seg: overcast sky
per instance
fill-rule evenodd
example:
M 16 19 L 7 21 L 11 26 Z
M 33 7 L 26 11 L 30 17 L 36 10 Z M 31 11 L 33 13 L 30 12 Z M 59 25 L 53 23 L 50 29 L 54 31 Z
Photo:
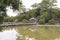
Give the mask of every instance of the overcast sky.
M 35 3 L 39 3 L 43 0 L 22 0 L 23 6 L 24 4 L 26 8 L 31 8 L 31 5 Z M 17 14 L 17 12 L 13 12 L 12 8 L 11 10 L 10 7 L 8 7 L 7 10 L 7 14 L 10 16 L 16 16 Z M 60 9 L 60 0 L 57 0 L 58 3 L 57 4 Z
M 43 0 L 22 0 L 23 6 L 24 4 L 26 8 L 31 8 L 31 5 L 35 3 L 39 3 Z

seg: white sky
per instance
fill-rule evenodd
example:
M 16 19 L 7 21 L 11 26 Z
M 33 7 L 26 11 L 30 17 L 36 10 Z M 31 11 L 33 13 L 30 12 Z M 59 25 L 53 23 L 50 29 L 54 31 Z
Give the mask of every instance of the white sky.
M 31 9 L 31 5 L 35 3 L 39 3 L 43 0 L 22 0 L 23 5 L 25 5 L 25 7 L 29 9 L 30 7 Z M 7 14 L 10 16 L 16 16 L 17 14 L 17 12 L 13 12 L 12 8 L 11 10 L 10 7 L 8 7 L 7 10 Z M 57 4 L 60 9 L 60 0 L 56 0 L 59 2 Z
M 58 3 L 57 4 L 60 9 L 60 0 L 57 0 Z
M 11 17 L 11 16 L 15 16 L 19 13 L 17 11 L 13 12 L 12 8 L 11 10 L 10 7 L 5 8 L 7 9 L 6 14 L 7 12 L 7 15 Z
M 24 4 L 26 8 L 31 8 L 31 5 L 35 3 L 39 3 L 43 0 L 22 0 L 23 6 Z

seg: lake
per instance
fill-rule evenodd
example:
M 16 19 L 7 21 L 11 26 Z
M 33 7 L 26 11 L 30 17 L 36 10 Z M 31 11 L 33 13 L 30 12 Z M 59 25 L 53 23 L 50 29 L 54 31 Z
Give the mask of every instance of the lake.
M 13 30 L 12 30 L 8 29 L 10 30 L 5 30 L 1 32 L 0 33 L 0 40 L 16 40 L 17 33 L 14 28 Z
M 0 33 L 0 40 L 60 40 L 60 28 L 56 27 L 47 27 L 49 28 L 43 27 L 39 27 L 37 28 L 33 26 L 24 26 L 22 27 L 7 27 L 3 28 L 3 29 Z

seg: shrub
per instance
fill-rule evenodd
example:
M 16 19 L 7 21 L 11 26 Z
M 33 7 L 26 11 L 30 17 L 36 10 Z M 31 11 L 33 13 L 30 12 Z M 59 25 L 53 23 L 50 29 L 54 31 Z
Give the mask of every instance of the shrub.
M 58 23 L 60 23 L 60 19 L 58 19 Z
M 57 22 L 53 19 L 51 19 L 50 21 L 49 19 L 49 24 L 55 24 Z
M 25 19 L 22 20 L 23 23 L 27 23 L 29 21 Z
M 0 27 L 0 33 L 3 29 L 3 27 Z
M 39 22 L 40 24 L 44 24 L 45 22 L 45 18 L 43 18 L 39 20 Z
M 46 24 L 50 19 L 50 14 L 49 16 L 48 12 L 43 12 L 45 13 L 42 13 L 40 17 L 39 16 L 38 20 L 43 21 L 43 19 Z M 40 22 L 39 21 L 39 23 L 40 23 Z

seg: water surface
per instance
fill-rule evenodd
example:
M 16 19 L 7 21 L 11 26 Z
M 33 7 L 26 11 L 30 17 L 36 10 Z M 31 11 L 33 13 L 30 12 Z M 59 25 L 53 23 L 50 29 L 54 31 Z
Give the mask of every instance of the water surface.
M 15 29 L 11 30 L 7 30 L 0 32 L 0 40 L 16 40 L 17 32 L 16 33 Z

